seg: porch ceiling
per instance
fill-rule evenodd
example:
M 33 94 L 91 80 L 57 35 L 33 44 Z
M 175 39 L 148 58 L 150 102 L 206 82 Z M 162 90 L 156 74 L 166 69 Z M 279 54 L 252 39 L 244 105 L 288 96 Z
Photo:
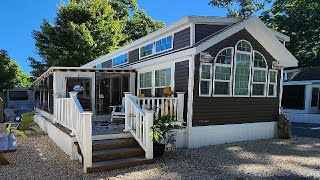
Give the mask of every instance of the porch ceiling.
M 32 83 L 35 84 L 36 84 L 40 82 L 55 72 L 92 72 L 109 73 L 128 73 L 137 72 L 133 69 L 117 68 L 93 68 L 75 67 L 51 67 Z

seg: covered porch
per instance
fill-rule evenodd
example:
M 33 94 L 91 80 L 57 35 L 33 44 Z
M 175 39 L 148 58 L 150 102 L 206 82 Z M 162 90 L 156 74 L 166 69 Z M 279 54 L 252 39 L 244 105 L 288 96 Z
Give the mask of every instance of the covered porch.
M 135 70 L 131 69 L 113 69 L 83 68 L 51 68 L 35 81 L 36 102 L 36 107 L 37 113 L 49 120 L 54 124 L 58 124 L 71 131 L 70 136 L 75 138 L 81 157 L 79 160 L 83 163 L 84 171 L 92 171 L 98 166 L 94 155 L 96 150 L 94 149 L 96 141 L 109 141 L 113 139 L 134 138 L 138 145 L 144 153 L 145 159 L 153 159 L 153 143 L 150 134 L 150 129 L 156 114 L 161 116 L 168 115 L 175 117 L 176 121 L 184 122 L 184 92 L 177 92 L 173 95 L 168 97 L 149 97 L 137 96 L 136 87 L 137 80 Z M 123 114 L 123 118 L 116 118 L 111 122 L 112 106 L 118 105 Z

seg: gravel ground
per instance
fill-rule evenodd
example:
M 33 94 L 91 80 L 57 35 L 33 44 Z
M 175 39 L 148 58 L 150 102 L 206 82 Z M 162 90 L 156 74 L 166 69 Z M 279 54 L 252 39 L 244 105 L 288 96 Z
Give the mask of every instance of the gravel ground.
M 178 151 L 166 153 L 163 158 L 159 159 L 156 163 L 149 165 L 144 165 L 131 168 L 91 174 L 83 174 L 81 164 L 76 161 L 71 161 L 51 140 L 48 136 L 42 135 L 38 135 L 27 139 L 18 138 L 18 151 L 4 154 L 11 164 L 4 166 L 0 166 L 0 179 L 35 179 L 39 180 L 44 179 L 107 179 L 297 179 L 320 178 L 320 140 L 310 138 L 294 137 L 290 140 L 279 140 L 275 139 L 267 140 L 251 141 L 211 146 L 195 149 L 179 149 Z
M 299 123 L 291 122 L 292 134 L 296 136 L 306 137 L 311 138 L 316 138 L 320 139 L 320 124 L 303 123 Z

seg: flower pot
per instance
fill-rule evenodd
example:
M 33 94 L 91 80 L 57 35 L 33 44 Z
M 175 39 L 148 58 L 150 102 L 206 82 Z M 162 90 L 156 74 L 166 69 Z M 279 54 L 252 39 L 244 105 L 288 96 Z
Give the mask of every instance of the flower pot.
M 9 138 L 7 137 L 10 137 L 6 134 L 5 134 L 1 136 L 0 139 L 0 151 L 7 151 L 8 149 L 8 148 L 9 142 L 8 144 Z
M 165 144 L 154 143 L 153 146 L 153 154 L 154 158 L 157 158 L 163 156 L 165 149 Z
M 9 151 L 13 151 L 16 150 L 16 139 L 13 133 L 10 133 L 8 137 L 8 149 Z

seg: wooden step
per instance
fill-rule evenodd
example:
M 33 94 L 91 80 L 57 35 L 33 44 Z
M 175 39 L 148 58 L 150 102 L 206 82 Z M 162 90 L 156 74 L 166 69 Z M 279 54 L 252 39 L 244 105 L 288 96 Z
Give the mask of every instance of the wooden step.
M 133 138 L 124 138 L 120 139 L 116 139 L 104 140 L 93 141 L 93 146 L 92 144 L 93 151 L 102 150 L 106 149 L 119 148 L 134 147 L 139 146 L 138 142 Z
M 130 147 L 128 148 L 124 148 L 110 149 L 106 149 L 97 151 L 93 151 L 92 156 L 92 161 L 95 162 L 109 160 L 118 159 L 122 159 L 126 158 L 142 156 L 145 154 L 144 150 L 140 147 Z
M 146 157 L 140 156 L 142 157 L 136 157 L 121 159 L 117 159 L 105 161 L 97 162 L 93 162 L 92 167 L 87 168 L 87 172 L 90 173 L 96 172 L 107 171 L 117 169 L 126 168 L 139 165 L 146 164 L 154 163 L 155 162 L 152 158 L 151 160 L 144 158 Z

